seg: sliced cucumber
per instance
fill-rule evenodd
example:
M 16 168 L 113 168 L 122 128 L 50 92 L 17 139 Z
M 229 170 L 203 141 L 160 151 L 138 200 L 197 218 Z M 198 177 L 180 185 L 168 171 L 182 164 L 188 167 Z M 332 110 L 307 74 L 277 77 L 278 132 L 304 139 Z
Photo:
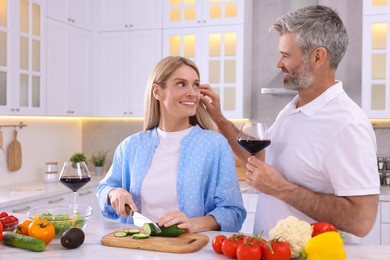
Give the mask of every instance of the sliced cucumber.
M 185 233 L 187 231 L 183 229 L 177 227 L 177 225 L 173 225 L 169 227 L 160 227 L 161 231 L 161 233 L 157 233 L 156 230 L 155 226 L 151 223 L 145 223 L 144 226 L 144 233 L 153 236 L 159 236 L 176 237 L 181 235 Z
M 139 229 L 127 229 L 122 231 L 125 232 L 129 235 L 137 234 L 141 232 L 140 231 Z
M 140 233 L 136 234 L 133 234 L 131 237 L 134 239 L 145 239 L 149 237 L 149 235 L 147 234 Z
M 128 233 L 123 231 L 121 231 L 114 233 L 114 236 L 117 237 L 125 237 L 129 234 Z

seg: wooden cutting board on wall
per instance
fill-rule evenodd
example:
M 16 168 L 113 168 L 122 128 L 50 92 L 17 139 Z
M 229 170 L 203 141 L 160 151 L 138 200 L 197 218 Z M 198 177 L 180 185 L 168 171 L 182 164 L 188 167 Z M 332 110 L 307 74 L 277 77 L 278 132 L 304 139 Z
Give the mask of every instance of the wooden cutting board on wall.
M 7 149 L 7 155 L 8 169 L 12 172 L 16 171 L 20 169 L 22 164 L 22 154 L 21 145 L 19 141 L 17 139 L 17 130 L 14 130 L 13 135 L 14 133 L 14 137 L 13 139 L 9 145 Z
M 177 253 L 190 253 L 195 252 L 199 250 L 205 246 L 209 241 L 208 236 L 200 234 L 184 234 L 177 237 L 166 237 L 152 236 L 148 238 L 144 239 L 134 239 L 130 236 L 122 237 L 115 237 L 114 234 L 119 231 L 116 231 L 105 236 L 101 239 L 101 243 L 106 246 L 127 248 L 166 252 Z

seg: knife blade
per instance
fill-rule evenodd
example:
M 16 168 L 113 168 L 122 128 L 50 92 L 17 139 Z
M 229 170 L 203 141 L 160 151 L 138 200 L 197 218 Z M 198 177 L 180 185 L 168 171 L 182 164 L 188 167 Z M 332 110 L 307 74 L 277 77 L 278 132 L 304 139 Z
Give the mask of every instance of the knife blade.
M 148 218 L 141 214 L 133 210 L 132 210 L 128 204 L 125 204 L 125 209 L 127 214 L 133 217 L 134 226 L 135 225 L 139 227 L 143 227 L 145 223 L 150 223 L 154 225 L 156 233 L 161 233 L 161 228 L 154 222 Z

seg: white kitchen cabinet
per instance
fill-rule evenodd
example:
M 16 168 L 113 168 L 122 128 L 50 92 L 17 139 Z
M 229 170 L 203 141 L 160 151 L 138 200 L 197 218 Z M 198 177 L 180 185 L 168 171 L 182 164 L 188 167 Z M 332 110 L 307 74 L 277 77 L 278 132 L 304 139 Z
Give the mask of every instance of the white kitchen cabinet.
M 70 25 L 79 27 L 86 30 L 92 30 L 92 24 L 93 14 L 91 10 L 93 10 L 93 0 L 47 0 L 47 6 L 48 8 L 47 13 L 48 17 L 55 19 L 62 22 Z
M 109 32 L 99 33 L 98 40 L 99 44 L 98 87 L 98 116 L 127 116 L 136 117 L 143 116 L 144 99 L 143 99 L 148 77 L 155 65 L 161 58 L 161 30 L 138 30 L 140 31 Z
M 177 0 L 175 1 L 164 1 L 164 13 L 163 24 L 164 28 L 196 27 L 200 25 L 208 25 L 206 26 L 215 25 L 240 24 L 244 23 L 244 8 L 252 1 L 244 0 L 225 0 L 217 1 L 213 0 L 195 1 Z
M 98 32 L 109 31 L 137 30 L 152 29 L 162 29 L 162 0 L 141 0 L 143 1 L 135 0 L 99 0 L 98 13 Z
M 89 94 L 91 78 L 91 57 L 92 53 L 91 46 L 91 36 L 90 32 L 57 21 L 49 18 L 47 21 L 47 109 L 47 115 L 54 116 L 85 116 L 91 113 L 89 98 Z
M 381 221 L 381 245 L 390 245 L 390 202 L 386 201 L 382 201 L 381 203 L 380 201 Z
M 42 199 L 41 198 L 38 202 L 39 206 L 53 205 L 56 204 L 72 204 L 73 202 L 73 194 L 69 192 L 61 194 L 53 196 L 52 196 Z
M 0 208 L 0 210 L 8 213 L 9 214 L 26 214 L 26 218 L 27 216 L 27 212 L 38 205 L 38 201 L 31 201 L 29 202 L 28 202 L 17 204 L 10 206 L 2 208 Z
M 250 71 L 251 64 L 248 45 L 248 31 L 244 31 L 243 26 L 239 25 L 231 25 L 229 26 L 216 26 L 192 28 L 168 29 L 163 29 L 163 56 L 176 55 L 180 55 L 188 58 L 194 61 L 200 70 L 200 75 L 201 83 L 207 83 L 211 85 L 214 91 L 220 95 L 222 113 L 228 118 L 246 118 L 250 117 L 250 108 L 251 100 L 250 96 L 251 80 Z
M 94 186 L 92 187 L 84 188 L 80 189 L 77 193 L 77 203 L 81 205 L 87 205 L 91 206 L 93 210 L 93 215 L 92 213 L 91 219 L 98 220 L 103 220 L 105 219 L 102 214 L 101 212 L 95 192 L 96 192 L 96 187 L 98 186 Z
M 257 193 L 255 194 L 242 193 L 242 195 L 244 206 L 247 212 L 247 216 L 244 222 L 240 231 L 241 232 L 247 234 L 253 234 L 254 223 L 255 219 L 256 210 L 258 195 Z
M 362 79 L 362 107 L 370 118 L 390 118 L 390 42 L 389 38 L 390 32 L 390 1 L 372 1 L 366 0 L 363 6 L 363 28 Z
M 384 223 L 382 224 L 381 225 L 381 245 L 390 245 L 390 223 Z
M 43 0 L 24 0 L 14 1 L 0 0 L 0 6 L 3 10 L 0 17 L 0 114 L 7 115 L 44 115 L 45 111 L 45 76 L 44 72 L 45 62 L 45 31 L 44 20 L 46 9 Z

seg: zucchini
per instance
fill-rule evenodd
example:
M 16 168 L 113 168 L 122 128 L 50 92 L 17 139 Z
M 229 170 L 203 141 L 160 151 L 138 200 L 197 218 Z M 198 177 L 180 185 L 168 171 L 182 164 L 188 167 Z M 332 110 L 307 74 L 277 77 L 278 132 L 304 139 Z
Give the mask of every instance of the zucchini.
M 132 235 L 132 239 L 144 239 L 149 238 L 149 235 L 148 234 L 144 234 L 140 233 L 141 234 L 134 234 Z
M 161 233 L 157 233 L 155 227 L 152 223 L 145 223 L 144 226 L 144 233 L 153 236 L 158 236 L 175 237 L 179 236 L 185 233 L 187 231 L 183 229 L 177 227 L 177 225 L 173 225 L 169 227 L 160 227 L 161 231 Z
M 3 232 L 3 243 L 7 245 L 10 245 L 15 247 L 33 251 L 37 252 L 41 252 L 45 249 L 46 245 L 44 241 L 37 238 L 32 237 L 12 232 Z

